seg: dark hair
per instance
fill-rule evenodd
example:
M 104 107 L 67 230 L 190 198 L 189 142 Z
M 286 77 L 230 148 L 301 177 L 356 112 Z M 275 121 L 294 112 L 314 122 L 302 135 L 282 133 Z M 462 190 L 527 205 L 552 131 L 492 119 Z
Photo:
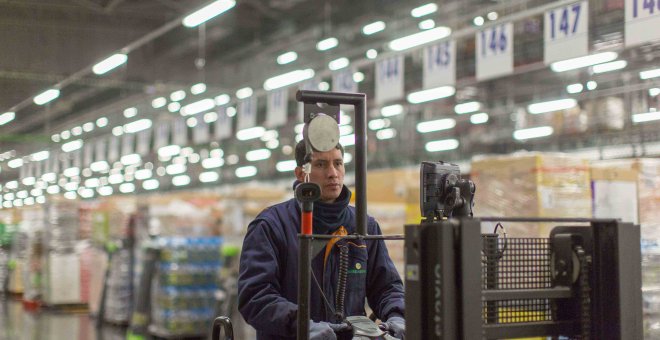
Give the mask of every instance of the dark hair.
M 304 140 L 302 140 L 296 144 L 295 153 L 295 158 L 297 166 L 301 166 L 305 164 L 306 149 Z M 344 153 L 344 149 L 342 145 L 338 142 L 335 148 L 340 150 L 343 158 Z

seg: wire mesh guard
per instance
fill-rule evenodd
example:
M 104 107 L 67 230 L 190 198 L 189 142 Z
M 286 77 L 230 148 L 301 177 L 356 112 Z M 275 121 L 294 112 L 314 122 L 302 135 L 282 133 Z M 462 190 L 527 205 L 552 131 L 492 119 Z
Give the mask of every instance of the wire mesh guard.
M 552 282 L 550 266 L 551 260 L 549 238 L 503 238 L 484 234 L 481 258 L 482 262 L 482 290 L 546 289 L 552 287 Z M 529 322 L 552 321 L 551 307 L 549 299 L 516 299 L 512 300 L 482 301 L 482 316 L 484 324 L 524 323 Z

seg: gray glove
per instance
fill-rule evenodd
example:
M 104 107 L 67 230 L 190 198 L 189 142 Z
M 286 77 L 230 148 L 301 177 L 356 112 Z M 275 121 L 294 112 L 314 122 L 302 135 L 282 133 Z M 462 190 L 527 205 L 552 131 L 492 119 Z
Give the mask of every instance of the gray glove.
M 388 331 L 392 335 L 397 338 L 403 340 L 405 336 L 405 321 L 402 317 L 394 316 L 387 319 L 385 323 L 380 325 L 382 330 Z
M 310 333 L 309 340 L 337 340 L 336 333 L 339 332 L 350 330 L 350 326 L 344 323 L 340 324 L 333 324 L 325 322 L 314 322 L 310 320 Z

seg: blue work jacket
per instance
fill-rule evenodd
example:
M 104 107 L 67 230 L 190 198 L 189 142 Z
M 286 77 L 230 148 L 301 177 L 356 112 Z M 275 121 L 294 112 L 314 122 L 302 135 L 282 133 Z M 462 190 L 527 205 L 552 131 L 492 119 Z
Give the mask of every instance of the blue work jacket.
M 295 339 L 297 326 L 298 252 L 298 235 L 300 231 L 301 209 L 295 198 L 265 209 L 250 223 L 242 248 L 238 286 L 239 310 L 248 323 L 256 329 L 258 340 Z M 404 295 L 402 281 L 389 255 L 384 240 L 340 240 L 334 239 L 322 245 L 317 254 L 312 254 L 312 271 L 310 303 L 310 316 L 313 321 L 337 322 L 334 312 L 338 304 L 336 292 L 339 275 L 339 246 L 348 247 L 348 261 L 346 291 L 344 302 L 344 316 L 365 315 L 365 299 L 377 317 L 383 321 L 392 316 L 404 316 Z M 344 228 L 348 234 L 356 234 L 355 208 L 349 205 L 351 193 L 345 185 L 335 203 L 314 203 L 313 234 L 333 234 Z M 375 219 L 368 217 L 367 232 L 371 235 L 381 235 L 381 230 Z M 319 286 L 323 288 L 325 300 L 320 293 Z M 348 335 L 338 335 L 339 340 Z

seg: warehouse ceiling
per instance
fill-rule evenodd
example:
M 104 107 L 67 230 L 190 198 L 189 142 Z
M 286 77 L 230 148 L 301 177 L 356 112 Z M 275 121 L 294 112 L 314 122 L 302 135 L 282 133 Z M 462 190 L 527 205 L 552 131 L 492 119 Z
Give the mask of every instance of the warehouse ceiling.
M 235 90 L 248 86 L 262 93 L 264 79 L 296 69 L 310 68 L 315 70 L 319 81 L 332 81 L 327 63 L 339 57 L 348 57 L 352 66 L 366 75 L 358 90 L 374 97 L 374 61 L 365 58 L 365 50 L 374 49 L 383 55 L 393 54 L 386 45 L 389 41 L 418 31 L 421 20 L 433 19 L 435 24 L 449 27 L 457 35 L 457 93 L 449 100 L 407 107 L 408 119 L 392 118 L 399 133 L 394 141 L 369 141 L 370 164 L 377 167 L 412 164 L 429 156 L 424 151 L 424 143 L 438 136 L 417 134 L 415 121 L 453 114 L 453 106 L 460 101 L 479 100 L 490 108 L 491 121 L 485 126 L 459 125 L 450 135 L 462 137 L 460 152 L 442 156 L 459 161 L 477 153 L 510 152 L 518 149 L 563 150 L 579 147 L 601 147 L 609 144 L 660 141 L 654 129 L 617 131 L 613 134 L 595 122 L 590 134 L 572 134 L 548 143 L 542 140 L 518 143 L 511 139 L 512 129 L 521 123 L 517 113 L 529 102 L 549 97 L 566 95 L 566 85 L 598 80 L 598 89 L 575 95 L 582 101 L 609 96 L 623 96 L 630 112 L 630 98 L 659 85 L 657 80 L 640 82 L 636 72 L 660 65 L 660 45 L 652 43 L 633 48 L 623 49 L 623 2 L 619 0 L 590 0 L 590 51 L 617 50 L 628 63 L 626 70 L 595 76 L 588 70 L 565 74 L 552 72 L 543 62 L 543 12 L 537 9 L 559 2 L 539 0 L 524 1 L 462 0 L 436 1 L 440 10 L 421 18 L 412 18 L 409 11 L 429 1 L 365 0 L 239 0 L 234 8 L 196 28 L 187 28 L 180 24 L 183 17 L 207 4 L 210 0 L 17 0 L 0 1 L 0 40 L 4 49 L 0 55 L 0 112 L 15 111 L 15 120 L 0 126 L 0 167 L 7 173 L 3 161 L 45 149 L 58 149 L 64 140 L 54 141 L 52 137 L 102 117 L 108 117 L 109 125 L 76 138 L 88 139 L 103 135 L 111 136 L 110 129 L 130 121 L 121 114 L 127 107 L 139 107 L 140 116 L 154 117 L 163 113 L 150 107 L 151 100 L 160 96 L 168 97 L 173 91 L 190 89 L 193 84 L 205 83 L 210 97 L 223 93 L 231 94 L 233 103 Z M 481 82 L 475 81 L 475 16 L 492 12 L 501 18 L 515 20 L 515 70 L 512 76 Z M 422 88 L 422 50 L 406 53 L 405 92 Z M 128 51 L 128 63 L 104 75 L 96 76 L 90 66 L 123 49 Z M 57 84 L 62 85 L 59 99 L 43 106 L 34 105 L 33 96 Z M 387 29 L 369 37 L 361 33 L 362 26 L 378 20 L 386 21 Z M 317 42 L 331 35 L 339 40 L 339 47 L 323 52 L 315 48 Z M 291 64 L 277 65 L 276 56 L 288 51 L 298 52 L 298 59 Z M 237 153 L 259 146 L 257 141 L 232 148 Z M 292 135 L 295 121 L 283 127 L 280 135 Z M 282 137 L 281 144 L 291 144 L 294 137 Z M 379 149 L 388 149 L 394 152 L 376 153 Z M 294 101 L 291 89 L 288 100 Z

